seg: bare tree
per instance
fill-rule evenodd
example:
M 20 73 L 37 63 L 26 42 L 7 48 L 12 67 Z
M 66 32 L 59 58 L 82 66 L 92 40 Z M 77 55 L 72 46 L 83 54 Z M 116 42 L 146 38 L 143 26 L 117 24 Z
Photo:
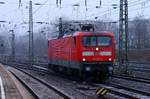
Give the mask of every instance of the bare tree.
M 148 25 L 150 24 L 149 21 L 150 20 L 137 18 L 132 21 L 133 23 L 132 22 L 133 26 L 132 28 L 133 28 L 132 32 L 133 30 L 134 34 L 133 36 L 135 37 L 133 37 L 135 42 L 135 44 L 137 47 L 138 48 L 144 48 L 149 47 L 149 42 L 148 41 L 150 37 L 149 36 Z

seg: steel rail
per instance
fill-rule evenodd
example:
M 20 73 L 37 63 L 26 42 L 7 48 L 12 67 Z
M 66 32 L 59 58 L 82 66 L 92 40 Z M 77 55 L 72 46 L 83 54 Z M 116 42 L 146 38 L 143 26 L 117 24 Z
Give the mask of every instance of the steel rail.
M 150 84 L 150 79 L 143 78 L 139 77 L 128 76 L 122 75 L 114 75 L 111 77 L 115 78 L 124 79 L 134 81 L 145 83 Z
M 115 95 L 119 95 L 118 96 L 130 99 L 140 99 L 138 97 L 131 95 L 127 93 L 122 93 L 124 92 L 119 91 L 119 89 L 124 89 L 122 88 L 118 88 L 108 84 L 96 84 L 97 87 L 103 87 L 107 89 L 109 91 L 107 92 Z M 125 89 L 125 91 L 126 91 L 126 90 Z
M 136 93 L 147 96 L 150 96 L 150 93 L 148 92 L 143 91 L 132 88 L 123 86 L 124 85 L 121 85 L 113 83 L 105 83 L 105 84 L 116 88 L 123 89 Z
M 61 96 L 65 99 L 73 99 L 73 97 L 65 93 L 59 89 L 58 89 L 54 86 L 51 85 L 36 77 L 28 73 L 23 70 L 16 67 L 12 67 L 24 73 L 29 76 L 38 81 L 47 87 L 55 92 Z

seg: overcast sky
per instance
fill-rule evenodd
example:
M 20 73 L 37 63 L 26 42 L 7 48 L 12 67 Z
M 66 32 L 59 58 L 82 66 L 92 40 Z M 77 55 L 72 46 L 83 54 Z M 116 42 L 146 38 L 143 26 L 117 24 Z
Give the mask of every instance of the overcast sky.
M 118 20 L 119 16 L 119 7 L 117 9 L 113 9 L 112 4 L 118 4 L 118 7 L 119 5 L 119 0 L 101 0 L 101 6 L 102 7 L 98 8 L 95 7 L 100 5 L 99 2 L 100 0 L 87 0 L 87 11 L 85 5 L 85 0 L 62 0 L 61 8 L 60 5 L 58 8 L 56 5 L 56 0 L 32 0 L 33 2 L 33 18 L 34 22 L 41 21 L 47 22 L 51 22 L 59 18 L 60 17 L 64 17 L 68 19 L 79 20 L 94 20 L 95 17 L 98 17 L 98 19 L 106 20 L 106 21 L 111 19 L 112 21 Z M 28 29 L 27 25 L 22 24 L 20 23 L 27 22 L 28 22 L 28 16 L 29 0 L 21 0 L 21 5 L 22 5 L 19 9 L 19 0 L 0 0 L 0 2 L 5 2 L 5 4 L 0 4 L 0 20 L 3 21 L 7 21 L 7 23 L 0 23 L 2 24 L 9 25 L 9 27 L 14 28 L 15 23 L 20 32 L 25 31 Z M 147 18 L 149 18 L 150 16 L 149 12 L 150 8 L 150 0 L 128 0 L 129 4 L 129 18 L 131 18 L 131 19 L 136 16 L 142 15 Z M 41 26 L 39 24 L 35 24 L 34 27 L 35 30 Z M 39 5 L 35 5 L 35 3 L 41 3 L 41 4 L 45 3 L 42 7 Z M 72 5 L 77 4 L 79 5 L 79 7 L 75 7 Z M 40 6 L 40 10 L 39 8 Z

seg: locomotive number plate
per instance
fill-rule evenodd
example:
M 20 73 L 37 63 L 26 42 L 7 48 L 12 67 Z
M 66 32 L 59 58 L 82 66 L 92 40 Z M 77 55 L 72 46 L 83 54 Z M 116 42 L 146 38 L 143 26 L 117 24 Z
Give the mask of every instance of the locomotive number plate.
M 93 61 L 100 61 L 100 58 L 92 58 Z

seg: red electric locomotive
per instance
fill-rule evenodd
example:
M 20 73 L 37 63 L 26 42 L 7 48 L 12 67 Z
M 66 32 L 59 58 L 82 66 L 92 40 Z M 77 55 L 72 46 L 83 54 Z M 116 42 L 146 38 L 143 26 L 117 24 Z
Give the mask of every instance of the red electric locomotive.
M 49 63 L 49 67 L 56 70 L 65 70 L 77 73 L 77 71 L 80 75 L 88 73 L 93 74 L 97 76 L 98 74 L 101 78 L 103 76 L 107 77 L 111 74 L 113 70 L 114 58 L 114 34 L 110 32 L 91 32 L 77 31 L 69 35 L 65 35 L 60 38 L 48 40 L 48 49 Z

